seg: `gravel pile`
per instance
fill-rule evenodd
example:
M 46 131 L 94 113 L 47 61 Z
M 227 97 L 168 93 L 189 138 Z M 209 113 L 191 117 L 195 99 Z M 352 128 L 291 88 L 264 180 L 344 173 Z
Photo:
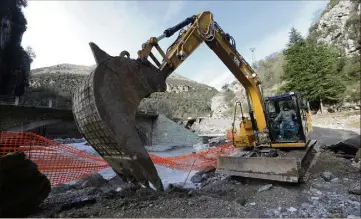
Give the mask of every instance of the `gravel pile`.
M 306 197 L 305 201 L 296 205 L 292 205 L 280 206 L 274 209 L 270 209 L 265 212 L 265 217 L 293 217 L 310 218 L 308 217 L 327 218 L 331 217 L 333 218 L 356 217 L 360 218 L 360 196 L 356 194 L 349 194 L 354 190 L 359 192 L 359 183 L 357 191 L 357 182 L 345 178 L 345 179 L 334 178 L 329 182 L 325 181 L 321 178 L 319 178 L 314 180 L 310 189 L 303 191 L 303 196 Z

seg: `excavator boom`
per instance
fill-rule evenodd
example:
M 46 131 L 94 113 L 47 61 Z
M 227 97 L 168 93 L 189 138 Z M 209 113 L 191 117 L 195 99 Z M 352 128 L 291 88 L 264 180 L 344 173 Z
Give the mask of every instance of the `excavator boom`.
M 235 41 L 229 34 L 225 33 L 213 19 L 213 13 L 206 11 L 186 19 L 175 26 L 164 31 L 160 37 L 153 37 L 143 44 L 137 59 L 131 59 L 127 51 L 121 52 L 119 56 L 110 56 L 93 43 L 90 44 L 97 66 L 80 87 L 74 92 L 73 101 L 73 111 L 74 117 L 80 131 L 85 138 L 112 167 L 117 174 L 127 181 L 147 186 L 151 184 L 159 190 L 163 190 L 163 185 L 137 131 L 135 119 L 135 115 L 140 101 L 155 92 L 164 92 L 166 88 L 165 80 L 177 68 L 204 42 L 219 58 L 245 88 L 250 106 L 250 120 L 241 124 L 248 125 L 249 130 L 246 134 L 255 135 L 254 139 L 246 136 L 240 136 L 243 140 L 247 138 L 246 144 L 253 147 L 262 143 L 260 134 L 267 129 L 263 100 L 259 79 L 254 71 L 236 49 Z M 179 31 L 181 32 L 173 44 L 164 52 L 157 43 Z M 155 48 L 164 60 L 159 61 L 151 51 Z M 149 56 L 153 61 L 154 65 L 148 60 Z M 298 163 L 287 160 L 287 163 Z

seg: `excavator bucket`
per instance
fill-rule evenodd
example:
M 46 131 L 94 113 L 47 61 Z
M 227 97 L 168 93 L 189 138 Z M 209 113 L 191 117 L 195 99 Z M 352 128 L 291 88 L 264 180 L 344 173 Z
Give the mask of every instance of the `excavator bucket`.
M 239 153 L 233 156 L 221 156 L 217 157 L 217 167 L 216 172 L 221 174 L 239 176 L 244 177 L 261 179 L 293 183 L 297 183 L 307 181 L 308 177 L 308 171 L 315 155 L 314 145 L 318 142 L 314 141 L 308 141 L 304 149 L 297 150 L 293 150 L 289 152 L 279 152 L 277 157 L 266 157 L 262 156 L 250 157 L 246 157 L 247 153 Z
M 89 43 L 96 62 L 96 67 L 82 84 L 75 91 L 73 95 L 73 105 L 72 109 L 76 123 L 80 132 L 89 143 L 109 164 L 120 177 L 129 182 L 141 184 L 148 187 L 150 182 L 157 189 L 163 191 L 163 186 L 156 169 L 146 150 L 138 133 L 136 128 L 135 117 L 138 106 L 142 99 L 149 96 L 152 92 L 162 92 L 166 90 L 166 86 L 165 82 L 166 78 L 160 71 L 153 66 L 144 64 L 141 61 L 127 58 L 121 55 L 114 57 L 109 55 L 103 51 L 94 43 Z

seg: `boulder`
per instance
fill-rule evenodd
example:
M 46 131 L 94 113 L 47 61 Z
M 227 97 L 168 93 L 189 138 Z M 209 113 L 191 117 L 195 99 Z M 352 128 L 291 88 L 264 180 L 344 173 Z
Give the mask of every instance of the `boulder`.
M 342 151 L 343 152 L 346 154 L 358 157 L 360 156 L 360 152 L 358 152 L 360 148 L 360 141 L 361 136 L 360 135 L 356 135 L 352 137 L 338 143 L 334 145 L 332 145 L 326 148 L 334 152 Z
M 21 151 L 16 153 L 8 154 L 0 159 L 0 217 L 25 217 L 33 213 L 48 196 L 51 190 L 51 185 L 49 179 L 39 171 L 37 165 L 32 161 L 26 158 L 25 154 Z
M 333 174 L 330 172 L 323 172 L 322 175 L 322 177 L 324 180 L 329 182 L 330 181 L 333 179 Z

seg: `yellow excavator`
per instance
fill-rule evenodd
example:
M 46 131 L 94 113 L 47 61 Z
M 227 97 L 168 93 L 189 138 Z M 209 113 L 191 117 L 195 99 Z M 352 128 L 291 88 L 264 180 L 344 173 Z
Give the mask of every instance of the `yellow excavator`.
M 217 157 L 217 172 L 222 173 L 247 177 L 290 182 L 300 182 L 307 177 L 307 172 L 314 155 L 314 146 L 316 142 L 308 139 L 311 126 L 305 101 L 295 93 L 291 93 L 265 98 L 263 97 L 259 78 L 252 68 L 238 52 L 233 38 L 222 30 L 220 26 L 213 20 L 213 13 L 206 11 L 188 18 L 173 27 L 168 29 L 159 37 L 153 37 L 143 44 L 137 59 L 131 59 L 128 51 L 121 52 L 119 56 L 110 56 L 92 42 L 90 46 L 97 65 L 81 86 L 76 89 L 73 95 L 73 114 L 79 130 L 87 141 L 110 165 L 116 173 L 128 182 L 139 183 L 148 187 L 151 183 L 156 189 L 163 190 L 163 186 L 156 169 L 137 132 L 135 124 L 135 115 L 139 104 L 143 98 L 149 97 L 152 93 L 166 91 L 166 79 L 173 72 L 204 42 L 209 47 L 229 69 L 246 90 L 249 104 L 249 118 L 242 117 L 238 132 L 232 131 L 232 139 L 235 147 L 244 148 L 242 153 Z M 285 104 L 293 111 L 295 125 L 288 128 L 278 122 L 278 114 L 282 111 Z M 179 35 L 172 45 L 164 52 L 160 47 L 158 42 L 173 35 L 179 31 Z M 154 48 L 158 51 L 163 60 L 159 61 L 152 52 Z M 153 63 L 148 58 L 150 57 Z

